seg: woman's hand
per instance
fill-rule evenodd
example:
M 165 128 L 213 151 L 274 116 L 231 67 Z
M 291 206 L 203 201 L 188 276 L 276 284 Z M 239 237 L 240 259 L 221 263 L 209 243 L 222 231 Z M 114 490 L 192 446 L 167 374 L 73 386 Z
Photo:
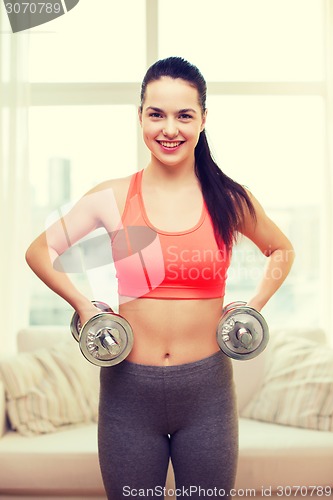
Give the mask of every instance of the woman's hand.
M 79 316 L 80 320 L 80 323 L 82 326 L 90 319 L 103 311 L 90 302 L 90 304 L 88 304 L 82 308 L 78 309 L 77 312 Z
M 247 306 L 252 308 L 259 312 L 260 312 L 263 306 L 262 307 L 261 303 L 254 298 L 250 300 L 249 300 L 246 305 Z

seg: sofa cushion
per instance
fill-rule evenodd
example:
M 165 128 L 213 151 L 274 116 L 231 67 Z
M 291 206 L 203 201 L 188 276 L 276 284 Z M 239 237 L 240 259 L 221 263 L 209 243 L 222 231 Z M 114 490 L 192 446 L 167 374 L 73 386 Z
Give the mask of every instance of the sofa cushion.
M 333 469 L 333 433 L 268 423 L 240 418 L 239 433 L 240 451 L 236 487 L 244 489 L 252 488 L 260 492 L 265 488 L 265 497 L 271 497 L 270 491 L 277 491 L 280 498 L 296 497 L 296 485 L 304 487 L 302 491 L 298 490 L 297 498 L 304 497 L 304 488 L 308 487 L 307 498 L 317 497 L 316 490 L 310 488 L 314 486 L 326 487 L 325 494 L 320 494 L 320 489 L 318 490 L 319 496 L 326 497 L 333 493 L 332 473 Z M 295 486 L 291 493 L 288 488 L 292 488 Z
M 62 498 L 68 498 L 75 494 L 80 498 L 91 496 L 105 496 L 98 460 L 97 447 L 97 426 L 95 422 L 63 428 L 61 432 L 32 436 L 28 438 L 22 436 L 16 432 L 8 432 L 0 441 L 0 498 L 5 491 L 9 495 L 19 494 L 25 497 L 38 498 L 48 498 L 54 495 L 58 495 Z
M 17 355 L 1 359 L 0 364 L 0 373 L 5 386 L 6 396 L 6 406 L 11 427 L 22 434 L 28 435 L 53 432 L 66 425 L 77 424 L 97 419 L 98 391 L 87 369 L 87 362 L 80 353 L 76 343 L 70 339 L 53 347 L 39 349 L 33 352 L 21 353 Z
M 271 346 L 267 360 L 267 367 L 262 386 L 241 413 L 242 417 L 268 422 L 324 431 L 333 431 L 333 350 L 326 345 L 319 344 L 311 339 L 295 336 L 290 336 L 289 332 L 276 332 L 271 341 Z

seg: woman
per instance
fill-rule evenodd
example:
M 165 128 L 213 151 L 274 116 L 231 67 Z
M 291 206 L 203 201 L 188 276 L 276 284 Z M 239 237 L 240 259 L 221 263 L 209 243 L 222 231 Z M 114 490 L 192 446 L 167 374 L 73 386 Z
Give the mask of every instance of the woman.
M 260 311 L 286 278 L 293 261 L 293 249 L 288 239 L 269 218 L 251 193 L 222 173 L 212 159 L 204 130 L 207 116 L 205 80 L 197 68 L 181 58 L 172 57 L 158 62 L 150 67 L 143 80 L 139 116 L 145 142 L 152 156 L 147 167 L 131 177 L 106 181 L 88 192 L 64 218 L 36 239 L 27 251 L 27 262 L 38 276 L 77 311 L 83 324 L 99 311 L 73 285 L 64 273 L 57 272 L 51 263 L 72 244 L 97 227 L 104 227 L 110 235 L 119 285 L 119 313 L 128 320 L 134 331 L 134 347 L 126 360 L 115 366 L 101 369 L 99 421 L 99 455 L 102 474 L 108 498 L 115 499 L 138 495 L 161 496 L 170 456 L 173 464 L 178 497 L 200 498 L 208 490 L 216 496 L 227 496 L 235 481 L 238 446 L 238 429 L 231 360 L 221 352 L 216 341 L 216 327 L 222 311 L 226 277 L 234 239 L 239 232 L 251 239 L 268 258 L 262 281 L 248 305 Z

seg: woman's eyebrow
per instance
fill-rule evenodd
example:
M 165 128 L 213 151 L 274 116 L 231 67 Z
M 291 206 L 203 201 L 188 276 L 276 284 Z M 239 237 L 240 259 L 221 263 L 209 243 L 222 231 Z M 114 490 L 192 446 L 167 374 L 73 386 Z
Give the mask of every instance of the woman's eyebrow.
M 182 109 L 176 112 L 176 114 L 184 113 L 188 113 L 190 112 L 195 114 L 197 113 L 194 109 L 190 108 L 184 108 L 186 109 Z M 146 112 L 147 111 L 151 110 L 159 113 L 164 113 L 164 111 L 158 107 L 149 106 L 146 108 Z
M 182 109 L 177 112 L 180 113 L 192 113 L 196 114 L 197 113 L 194 109 L 190 108 L 184 108 L 186 109 Z

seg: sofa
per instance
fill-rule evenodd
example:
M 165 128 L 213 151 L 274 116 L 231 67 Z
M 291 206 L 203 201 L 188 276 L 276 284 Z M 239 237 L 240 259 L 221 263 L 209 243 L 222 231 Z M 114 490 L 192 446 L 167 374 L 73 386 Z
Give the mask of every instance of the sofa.
M 66 327 L 30 327 L 17 333 L 17 352 L 15 356 L 1 356 L 0 364 L 0 499 L 40 498 L 97 499 L 106 498 L 99 469 L 97 450 L 97 410 L 99 369 L 86 361 L 81 354 L 78 346 Z M 322 330 L 299 330 L 272 331 L 268 347 L 259 357 L 245 361 L 233 361 L 239 412 L 239 462 L 234 495 L 237 499 L 246 496 L 275 496 L 284 498 L 295 496 L 321 497 L 333 492 L 333 350 L 328 345 Z M 166 486 L 167 498 L 172 498 L 174 491 L 173 472 L 170 464 Z

